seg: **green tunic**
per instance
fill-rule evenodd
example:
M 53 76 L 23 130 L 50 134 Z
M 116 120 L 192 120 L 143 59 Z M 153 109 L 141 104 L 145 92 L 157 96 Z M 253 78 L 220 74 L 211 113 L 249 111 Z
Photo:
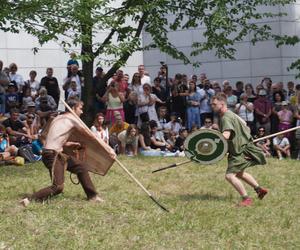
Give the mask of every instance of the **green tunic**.
M 233 111 L 228 110 L 220 119 L 220 126 L 221 132 L 228 131 L 232 132 L 228 141 L 228 167 L 226 173 L 238 173 L 242 171 L 248 167 L 256 165 L 260 165 L 267 164 L 262 150 L 254 145 L 250 130 L 242 120 L 241 118 L 232 112 Z M 245 157 L 250 158 L 252 159 L 245 159 Z

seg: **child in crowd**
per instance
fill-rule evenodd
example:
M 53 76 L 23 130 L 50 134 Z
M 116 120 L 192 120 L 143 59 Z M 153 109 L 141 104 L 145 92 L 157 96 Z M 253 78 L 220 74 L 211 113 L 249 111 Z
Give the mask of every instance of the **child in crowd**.
M 6 108 L 5 112 L 8 113 L 9 113 L 12 108 L 17 108 L 19 105 L 19 97 L 17 91 L 17 85 L 12 82 L 10 83 L 9 83 L 6 94 L 5 95 L 5 103 L 6 101 L 5 108 Z
M 279 159 L 280 160 L 282 160 L 284 155 L 289 158 L 290 158 L 291 154 L 290 153 L 290 143 L 288 139 L 285 135 L 284 133 L 273 138 L 273 141 L 274 149 L 276 152 Z
M 188 132 L 186 128 L 183 128 L 179 130 L 179 135 L 176 140 L 175 145 L 175 146 L 178 150 L 182 152 L 183 150 L 184 152 L 184 142 L 187 136 L 188 136 Z
M 77 83 L 75 81 L 71 81 L 70 84 L 70 88 L 66 91 L 68 91 L 68 95 L 67 99 L 74 98 L 79 98 L 80 96 L 80 92 L 77 88 Z

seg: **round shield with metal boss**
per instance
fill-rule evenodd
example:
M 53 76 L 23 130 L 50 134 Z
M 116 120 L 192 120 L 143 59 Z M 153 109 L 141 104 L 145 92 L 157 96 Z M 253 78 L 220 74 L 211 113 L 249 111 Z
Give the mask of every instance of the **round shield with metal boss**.
M 215 163 L 219 161 L 224 157 L 228 150 L 228 145 L 226 140 L 220 132 L 216 130 L 208 129 L 201 129 L 194 132 L 189 135 L 184 142 L 185 154 L 190 160 L 206 165 Z

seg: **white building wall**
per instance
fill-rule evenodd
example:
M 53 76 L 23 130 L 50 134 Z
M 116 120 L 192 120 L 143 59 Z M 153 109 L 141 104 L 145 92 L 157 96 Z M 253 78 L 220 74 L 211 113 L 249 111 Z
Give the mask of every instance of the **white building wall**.
M 260 82 L 263 77 L 270 76 L 274 82 L 279 81 L 287 82 L 291 80 L 295 81 L 295 71 L 287 71 L 287 67 L 300 56 L 300 45 L 290 47 L 286 46 L 277 48 L 274 41 L 269 41 L 259 42 L 254 46 L 250 43 L 251 37 L 250 33 L 244 41 L 235 44 L 236 53 L 235 56 L 236 60 L 219 59 L 215 55 L 214 51 L 206 52 L 194 58 L 202 63 L 200 67 L 196 68 L 191 65 L 184 65 L 181 61 L 175 60 L 156 49 L 144 52 L 144 64 L 152 76 L 156 76 L 160 66 L 160 61 L 166 62 L 169 66 L 169 72 L 171 77 L 178 73 L 184 73 L 188 75 L 206 73 L 209 79 L 221 82 L 227 78 L 233 85 L 237 80 L 241 80 L 247 83 L 251 83 L 255 85 Z M 260 20 L 262 24 L 268 23 L 272 27 L 272 31 L 276 34 L 285 35 L 300 35 L 300 0 L 294 4 L 279 9 L 283 12 L 285 12 L 289 15 L 279 18 Z M 196 41 L 203 40 L 203 29 L 196 29 L 194 30 L 182 30 L 168 33 L 172 43 L 183 51 L 188 55 L 191 51 L 191 44 Z M 151 41 L 149 34 L 144 34 L 144 43 L 147 44 Z M 269 9 L 261 8 L 262 11 L 275 10 L 279 10 L 278 5 Z

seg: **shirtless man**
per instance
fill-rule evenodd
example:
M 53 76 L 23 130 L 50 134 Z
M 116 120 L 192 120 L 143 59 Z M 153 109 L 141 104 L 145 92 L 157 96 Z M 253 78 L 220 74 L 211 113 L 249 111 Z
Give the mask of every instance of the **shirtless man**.
M 72 142 L 68 141 L 69 138 L 74 129 L 80 129 L 80 126 L 74 115 L 69 112 L 67 112 L 54 118 L 49 127 L 44 144 L 44 148 L 42 154 L 42 161 L 48 169 L 52 180 L 52 185 L 42 189 L 23 199 L 19 202 L 24 206 L 28 206 L 31 200 L 43 201 L 62 192 L 64 187 L 64 176 L 65 168 L 70 172 L 76 174 L 78 179 L 86 194 L 88 200 L 96 202 L 102 202 L 103 200 L 99 197 L 91 180 L 86 166 L 80 161 L 73 157 L 68 155 L 63 152 L 63 147 L 70 147 L 74 149 L 79 149 L 82 145 L 77 142 Z M 82 113 L 83 103 L 76 99 L 70 99 L 68 104 L 79 117 Z

